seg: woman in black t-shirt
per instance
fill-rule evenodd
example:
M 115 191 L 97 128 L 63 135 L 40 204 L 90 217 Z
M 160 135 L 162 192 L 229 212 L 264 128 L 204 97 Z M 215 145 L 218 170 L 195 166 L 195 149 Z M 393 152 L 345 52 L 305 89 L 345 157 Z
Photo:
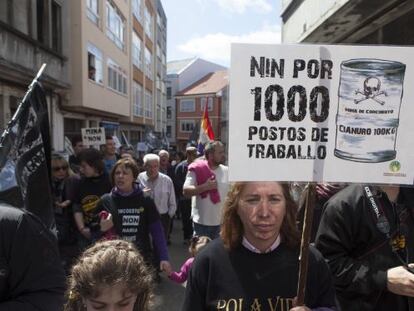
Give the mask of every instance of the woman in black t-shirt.
M 82 249 L 98 239 L 99 235 L 99 231 L 102 226 L 106 228 L 109 222 L 105 219 L 99 220 L 96 209 L 102 195 L 109 192 L 111 189 L 111 184 L 108 176 L 104 172 L 103 156 L 97 149 L 85 149 L 79 154 L 80 162 L 80 168 L 82 176 L 77 188 L 73 208 L 75 221 L 79 234 L 79 244 Z
M 306 306 L 296 306 L 296 301 L 299 265 L 299 233 L 296 227 L 296 217 L 297 207 L 289 191 L 289 185 L 276 182 L 237 182 L 231 187 L 224 205 L 221 238 L 214 240 L 196 257 L 188 279 L 183 311 L 213 310 L 236 310 L 310 311 L 310 308 L 323 308 L 323 310 L 335 310 L 335 294 L 329 269 L 322 256 L 314 248 L 310 248 L 305 302 Z
M 135 244 L 147 262 L 151 262 L 152 252 L 150 241 L 150 234 L 160 259 L 160 269 L 170 273 L 171 270 L 166 243 L 160 217 L 153 200 L 149 197 L 145 197 L 138 184 L 135 182 L 139 172 L 138 167 L 133 159 L 124 158 L 118 161 L 113 168 L 111 175 L 112 182 L 115 186 L 109 194 L 105 194 L 101 199 L 98 209 L 99 211 L 104 210 L 109 213 L 107 218 L 113 223 L 116 234 L 122 239 L 126 240 Z M 106 232 L 111 229 L 112 225 L 105 228 L 101 228 L 101 231 Z

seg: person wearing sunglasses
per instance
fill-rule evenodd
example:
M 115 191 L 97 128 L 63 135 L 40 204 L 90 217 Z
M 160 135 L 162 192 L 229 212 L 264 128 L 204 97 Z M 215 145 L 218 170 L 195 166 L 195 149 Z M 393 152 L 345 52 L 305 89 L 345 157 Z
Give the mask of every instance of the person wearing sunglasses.
M 298 282 L 300 241 L 296 221 L 297 206 L 290 193 L 289 185 L 276 182 L 236 182 L 231 187 L 224 205 L 222 226 L 219 238 L 212 241 L 195 257 L 187 282 L 183 311 L 220 310 L 286 310 L 297 311 L 322 310 L 334 310 L 335 304 L 334 288 L 328 266 L 321 255 L 314 247 L 310 247 L 305 303 L 306 306 L 296 306 L 296 299 Z
M 57 231 L 59 250 L 63 266 L 68 273 L 73 259 L 77 255 L 76 238 L 76 230 L 74 222 L 72 207 L 72 194 L 73 184 L 77 178 L 70 168 L 67 160 L 61 154 L 53 154 L 51 159 L 52 177 L 52 190 L 54 206 L 54 213 Z
M 372 186 L 355 184 L 349 186 L 335 195 L 326 203 L 316 238 L 316 246 L 327 260 L 333 273 L 338 301 L 343 310 L 384 310 L 403 311 L 414 310 L 414 271 L 413 267 L 414 259 L 414 189 L 396 186 Z

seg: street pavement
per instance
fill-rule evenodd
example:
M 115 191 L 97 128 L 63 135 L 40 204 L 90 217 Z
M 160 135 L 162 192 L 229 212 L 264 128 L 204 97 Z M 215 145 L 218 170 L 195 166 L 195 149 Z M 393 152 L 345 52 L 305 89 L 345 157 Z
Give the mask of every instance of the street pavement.
M 170 281 L 165 275 L 161 275 L 161 281 L 158 285 L 156 283 L 154 305 L 152 310 L 157 311 L 175 311 L 181 310 L 182 303 L 184 298 L 185 288 L 185 284 L 180 284 Z M 182 265 L 189 257 L 188 246 L 183 244 L 183 237 L 181 220 L 174 219 L 174 223 L 171 238 L 171 243 L 168 247 L 170 262 L 174 271 L 179 271 Z

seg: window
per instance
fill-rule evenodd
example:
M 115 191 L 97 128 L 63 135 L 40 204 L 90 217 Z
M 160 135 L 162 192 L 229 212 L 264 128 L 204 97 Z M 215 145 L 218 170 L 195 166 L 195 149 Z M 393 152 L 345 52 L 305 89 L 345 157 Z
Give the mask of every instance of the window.
M 87 46 L 88 52 L 88 78 L 100 84 L 104 83 L 103 82 L 103 71 L 102 52 L 96 47 L 90 43 L 89 42 Z
M 162 54 L 160 45 L 157 43 L 157 49 L 156 54 L 157 52 L 157 56 L 161 61 L 161 54 Z
M 144 10 L 145 18 L 145 22 L 144 20 L 145 26 L 144 24 L 145 31 L 149 38 L 152 39 L 153 39 L 153 17 L 147 7 L 145 5 L 145 12 Z
M 161 98 L 161 93 L 158 89 L 157 91 L 156 104 L 160 106 L 162 105 Z
M 120 66 L 110 59 L 108 59 L 108 87 L 114 90 L 123 94 L 127 94 L 127 79 L 125 71 Z
M 169 125 L 167 125 L 166 128 L 166 136 L 169 138 L 171 138 L 172 131 L 172 127 Z
M 180 112 L 194 112 L 195 110 L 195 102 L 192 98 L 191 100 L 180 100 Z
M 130 133 L 130 142 L 132 145 L 136 145 L 137 143 L 141 141 L 141 132 L 139 131 L 135 131 L 131 130 Z
M 121 15 L 115 7 L 108 1 L 107 2 L 107 35 L 122 51 L 124 48 L 124 30 L 125 28 L 124 21 Z
M 132 50 L 133 64 L 138 68 L 142 69 L 142 56 L 141 58 L 142 50 L 142 42 L 138 35 L 137 35 L 135 31 L 133 31 L 132 46 Z
M 160 15 L 157 11 L 157 22 L 158 26 L 162 29 L 162 20 Z
M 47 13 L 47 5 L 45 5 L 44 1 L 38 1 L 40 0 L 36 1 L 36 5 L 37 35 L 37 40 L 43 44 L 47 44 L 48 42 L 48 31 L 47 24 L 48 26 L 47 20 L 48 22 Z
M 161 114 L 162 114 L 161 117 L 163 124 L 166 124 L 166 108 L 164 107 L 162 107 L 161 111 L 162 109 Z
M 61 51 L 61 40 L 62 36 L 61 31 L 61 8 L 54 0 L 52 3 L 51 10 L 52 14 L 51 18 L 52 24 L 51 30 L 52 40 L 52 49 L 60 53 Z
M 137 20 L 141 21 L 142 16 L 141 15 L 141 0 L 132 0 L 132 8 L 134 16 L 138 19 Z
M 195 121 L 193 120 L 180 120 L 180 126 L 181 132 L 192 132 L 195 126 Z
M 145 49 L 145 73 L 147 77 L 152 78 L 152 54 L 148 48 L 146 46 Z
M 142 90 L 142 86 L 137 83 L 134 80 L 133 83 L 133 112 L 134 116 L 143 116 L 143 105 Z
M 167 117 L 166 115 L 167 119 L 171 119 L 172 117 L 172 108 L 173 107 L 169 106 L 167 108 Z
M 172 98 L 172 91 L 171 87 L 167 87 L 167 98 L 168 100 Z
M 204 111 L 206 102 L 207 102 L 207 98 L 208 100 L 208 111 L 212 111 L 213 109 L 213 98 L 211 97 L 202 97 L 201 100 L 201 111 Z
M 81 133 L 81 129 L 85 127 L 85 125 L 86 125 L 84 120 L 64 118 L 64 135 L 68 137 L 69 138 L 71 138 L 78 135 Z
M 97 25 L 99 24 L 99 9 L 98 0 L 87 0 L 87 15 L 90 20 Z
M 146 90 L 145 91 L 145 117 L 150 118 L 152 118 L 153 113 L 152 100 L 152 94 Z
M 161 109 L 158 104 L 156 110 L 157 127 L 158 128 L 159 128 L 161 121 Z

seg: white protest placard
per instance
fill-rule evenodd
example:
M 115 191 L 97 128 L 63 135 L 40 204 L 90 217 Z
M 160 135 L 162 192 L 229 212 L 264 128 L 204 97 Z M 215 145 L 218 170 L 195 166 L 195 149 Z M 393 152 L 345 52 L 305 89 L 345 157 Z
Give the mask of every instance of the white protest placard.
M 82 128 L 81 131 L 83 144 L 88 146 L 91 145 L 102 145 L 106 143 L 105 128 L 101 127 L 96 127 L 98 128 Z
M 299 45 L 271 45 L 233 44 L 231 56 L 229 126 L 229 177 L 231 181 L 297 181 L 374 183 L 385 184 L 413 184 L 414 176 L 414 93 L 414 47 Z
M 114 135 L 113 134 L 112 138 L 115 144 L 115 148 L 118 149 L 122 146 L 122 145 L 118 137 Z
M 137 151 L 140 152 L 146 152 L 148 148 L 145 142 L 138 142 L 137 147 Z

